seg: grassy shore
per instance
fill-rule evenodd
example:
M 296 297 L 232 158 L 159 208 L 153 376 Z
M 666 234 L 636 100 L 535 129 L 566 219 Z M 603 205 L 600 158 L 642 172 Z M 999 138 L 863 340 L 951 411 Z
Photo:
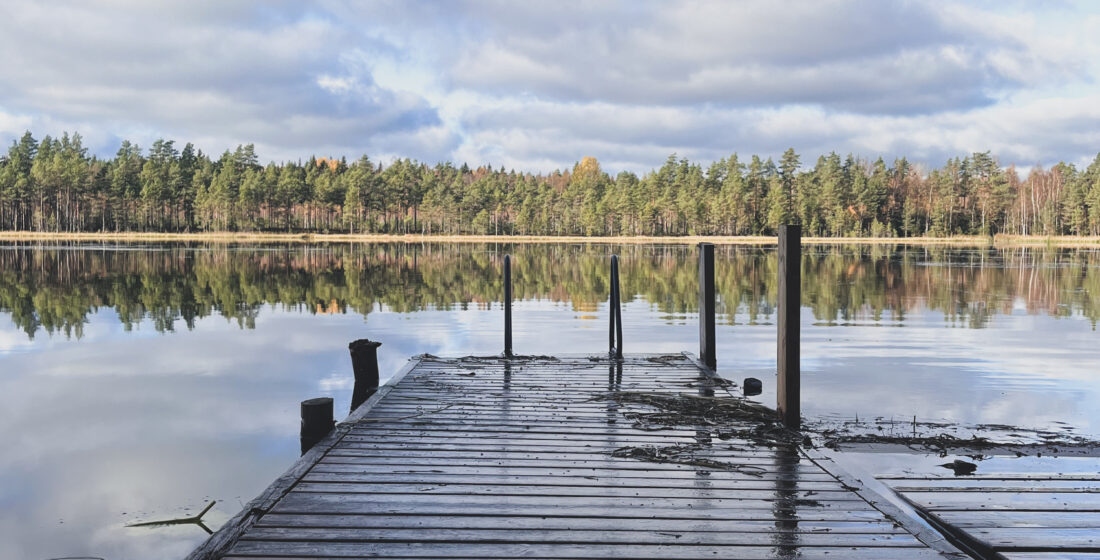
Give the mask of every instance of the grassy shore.
M 253 243 L 555 243 L 634 244 L 693 244 L 705 241 L 721 245 L 747 245 L 774 244 L 777 238 L 770 236 L 680 236 L 674 237 L 628 236 L 600 237 L 568 236 L 408 235 L 380 234 L 312 234 L 231 232 L 165 233 L 121 232 L 89 233 L 4 231 L 0 233 L 1 241 L 156 242 Z M 1100 246 L 1100 237 L 999 235 L 994 238 L 982 236 L 926 237 L 900 238 L 843 237 L 809 237 L 802 239 L 805 244 L 881 244 L 983 246 L 1048 246 L 1071 247 Z

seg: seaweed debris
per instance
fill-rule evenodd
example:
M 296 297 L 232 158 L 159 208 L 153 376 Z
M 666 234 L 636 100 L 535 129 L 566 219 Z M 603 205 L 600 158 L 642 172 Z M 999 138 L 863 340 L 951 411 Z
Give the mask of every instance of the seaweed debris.
M 645 445 L 619 448 L 611 454 L 617 457 L 628 457 L 646 461 L 690 465 L 715 470 L 730 471 L 759 476 L 761 469 L 753 466 L 716 460 L 705 457 L 706 451 L 715 449 L 712 440 L 741 440 L 757 446 L 775 447 L 806 442 L 801 433 L 786 428 L 779 422 L 775 411 L 758 403 L 737 397 L 714 397 L 697 395 L 626 391 L 604 393 L 599 397 L 620 404 L 644 405 L 658 410 L 654 412 L 624 411 L 623 416 L 634 421 L 633 428 L 649 431 L 655 431 L 687 426 L 693 428 L 704 443 L 684 445 L 659 446 Z
M 656 410 L 652 412 L 624 409 L 622 413 L 638 430 L 657 431 L 686 427 L 694 428 L 700 440 L 740 440 L 756 446 L 772 447 L 795 444 L 807 447 L 818 445 L 836 450 L 844 446 L 901 446 L 917 452 L 932 452 L 942 456 L 962 450 L 978 458 L 982 452 L 1014 453 L 1018 456 L 1047 453 L 1054 454 L 1072 451 L 1090 453 L 1100 450 L 1100 442 L 1069 433 L 1029 429 L 1003 425 L 964 426 L 950 423 L 877 419 L 867 422 L 840 422 L 806 421 L 800 431 L 787 429 L 779 422 L 775 410 L 750 400 L 735 396 L 704 396 L 700 395 L 626 391 L 604 393 L 593 399 L 645 406 Z M 691 464 L 694 449 L 678 447 L 664 448 L 643 447 L 618 449 L 619 455 L 654 461 Z
M 817 436 L 823 447 L 839 450 L 844 446 L 898 446 L 921 452 L 932 452 L 944 457 L 950 453 L 962 451 L 979 458 L 982 451 L 1021 456 L 1065 453 L 1091 454 L 1100 449 L 1100 441 L 1064 431 L 1056 432 L 1048 430 L 1025 428 L 1001 424 L 964 425 L 951 423 L 918 421 L 915 416 L 911 422 L 880 418 L 868 421 L 829 422 L 820 420 L 804 423 L 803 432 Z
M 614 457 L 624 457 L 660 463 L 670 463 L 695 466 L 717 471 L 737 472 L 761 478 L 766 469 L 761 467 L 745 464 L 728 462 L 699 457 L 698 453 L 705 450 L 702 445 L 694 444 L 688 445 L 658 446 L 649 445 L 620 447 L 611 453 Z
M 634 413 L 638 418 L 660 417 L 675 421 L 675 425 L 716 425 L 724 423 L 745 421 L 767 423 L 777 423 L 775 410 L 755 402 L 736 397 L 715 397 L 695 395 L 629 391 L 617 391 L 602 394 L 595 399 L 646 405 L 665 411 L 660 413 Z
M 686 361 L 686 358 L 682 355 L 676 354 L 670 355 L 654 356 L 646 358 L 646 361 L 653 363 L 666 364 L 670 363 L 674 363 Z

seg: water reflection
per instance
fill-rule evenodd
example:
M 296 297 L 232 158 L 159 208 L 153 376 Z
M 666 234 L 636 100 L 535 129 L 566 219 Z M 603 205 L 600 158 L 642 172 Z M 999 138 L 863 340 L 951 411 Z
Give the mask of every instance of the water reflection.
M 801 455 L 794 446 L 784 444 L 775 447 L 775 466 L 776 470 L 775 497 L 773 504 L 773 514 L 777 531 L 771 534 L 776 558 L 796 558 L 800 556 L 799 519 L 799 505 L 805 505 L 821 507 L 812 500 L 800 500 L 797 471 Z
M 596 311 L 609 294 L 608 254 L 621 254 L 623 293 L 644 299 L 671 319 L 697 310 L 695 250 L 681 246 L 520 244 L 400 244 L 246 247 L 175 244 L 117 249 L 104 247 L 9 245 L 0 249 L 0 310 L 31 338 L 39 331 L 81 337 L 89 315 L 102 308 L 112 309 L 125 329 L 148 319 L 157 331 L 172 331 L 180 325 L 193 330 L 196 319 L 217 314 L 254 329 L 257 313 L 266 305 L 313 315 L 352 313 L 367 315 L 381 306 L 400 312 L 488 306 L 501 298 L 502 254 L 515 255 L 515 299 L 566 302 L 578 311 Z M 840 246 L 807 246 L 803 261 L 803 304 L 813 310 L 813 321 L 818 325 L 903 324 L 913 310 L 939 310 L 948 324 L 975 328 L 986 327 L 994 316 L 1018 313 L 1087 317 L 1093 326 L 1100 315 L 1100 251 L 1046 248 L 979 249 L 942 247 Z M 772 247 L 719 247 L 716 278 L 724 319 L 752 324 L 770 320 L 776 298 L 776 263 Z
M 0 558 L 28 559 L 88 555 L 118 560 L 180 558 L 206 535 L 198 526 L 126 529 L 128 523 L 192 516 L 213 499 L 219 503 L 202 518 L 214 530 L 297 458 L 298 402 L 308 397 L 333 396 L 338 410 L 350 406 L 353 386 L 347 343 L 358 338 L 380 339 L 379 367 L 385 378 L 414 354 L 496 354 L 503 349 L 500 272 L 502 254 L 513 253 L 515 350 L 520 354 L 606 353 L 609 253 L 621 254 L 625 352 L 673 352 L 697 348 L 697 272 L 693 248 L 674 246 L 424 244 L 238 247 L 178 245 L 38 248 L 13 244 L 0 250 L 0 445 L 10 452 L 0 455 Z M 1096 380 L 1099 253 L 1080 249 L 982 249 L 809 246 L 803 262 L 803 411 L 808 415 L 913 418 L 1042 427 L 1061 420 L 1096 435 L 1100 386 Z M 718 370 L 733 380 L 754 376 L 765 382 L 761 402 L 775 402 L 774 250 L 767 247 L 717 247 Z M 608 369 L 608 390 L 622 386 L 621 371 Z M 795 543 L 775 542 L 777 549 L 794 548 Z

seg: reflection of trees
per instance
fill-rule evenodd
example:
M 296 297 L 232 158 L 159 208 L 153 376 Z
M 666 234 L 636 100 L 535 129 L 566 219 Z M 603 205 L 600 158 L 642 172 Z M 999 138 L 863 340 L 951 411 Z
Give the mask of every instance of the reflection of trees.
M 579 310 L 591 310 L 608 297 L 608 254 L 621 254 L 624 299 L 636 294 L 664 313 L 685 313 L 697 310 L 697 275 L 694 248 L 678 246 L 527 244 L 397 244 L 241 247 L 176 244 L 171 245 L 107 247 L 79 245 L 38 248 L 22 246 L 0 251 L 0 311 L 10 313 L 14 323 L 31 336 L 39 329 L 79 336 L 88 315 L 102 308 L 113 309 L 126 329 L 148 318 L 159 331 L 171 330 L 178 319 L 192 329 L 196 318 L 219 314 L 249 329 L 263 305 L 310 313 L 368 313 L 380 303 L 398 312 L 487 304 L 501 298 L 501 254 L 513 253 L 515 298 L 568 302 Z M 921 307 L 942 311 L 948 323 L 979 328 L 1021 301 L 1028 312 L 1064 316 L 1080 312 L 1095 323 L 1100 292 L 1100 252 L 1070 249 L 961 249 L 946 247 L 855 246 L 807 246 L 803 259 L 803 304 L 812 308 L 817 321 L 829 323 L 887 319 L 903 321 L 907 312 Z M 720 299 L 719 311 L 729 320 L 767 321 L 775 303 L 776 264 L 773 247 L 718 247 L 716 273 Z

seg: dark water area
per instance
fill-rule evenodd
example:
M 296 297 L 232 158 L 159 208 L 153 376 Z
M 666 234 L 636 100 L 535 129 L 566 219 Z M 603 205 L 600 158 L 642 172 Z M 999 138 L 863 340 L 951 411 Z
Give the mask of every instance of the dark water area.
M 130 523 L 187 516 L 218 500 L 204 519 L 214 530 L 288 467 L 298 455 L 298 402 L 309 397 L 332 396 L 340 416 L 349 406 L 352 384 L 347 342 L 364 337 L 381 341 L 380 370 L 391 375 L 413 354 L 496 354 L 502 350 L 502 255 L 513 254 L 515 350 L 527 354 L 597 353 L 607 350 L 609 255 L 621 255 L 625 352 L 697 351 L 697 276 L 695 248 L 675 245 L 531 244 L 190 245 L 10 244 L 0 247 L 0 517 L 0 558 L 25 559 L 89 556 L 114 560 L 180 558 L 207 536 L 197 525 L 127 528 Z M 1000 423 L 1100 436 L 1100 376 L 1095 365 L 1100 362 L 1100 252 L 1091 249 L 810 246 L 804 249 L 802 320 L 803 414 L 810 417 Z M 761 402 L 774 404 L 776 262 L 775 247 L 717 246 L 718 370 L 736 382 L 749 375 L 765 381 Z

